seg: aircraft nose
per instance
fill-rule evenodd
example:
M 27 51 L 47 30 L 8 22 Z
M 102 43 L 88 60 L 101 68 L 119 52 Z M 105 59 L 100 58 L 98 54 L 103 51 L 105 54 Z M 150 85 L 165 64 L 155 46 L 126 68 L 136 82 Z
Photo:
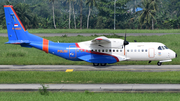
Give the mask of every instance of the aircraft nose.
M 169 54 L 171 54 L 170 57 L 171 59 L 176 58 L 177 58 L 177 54 L 173 51 L 171 50 Z

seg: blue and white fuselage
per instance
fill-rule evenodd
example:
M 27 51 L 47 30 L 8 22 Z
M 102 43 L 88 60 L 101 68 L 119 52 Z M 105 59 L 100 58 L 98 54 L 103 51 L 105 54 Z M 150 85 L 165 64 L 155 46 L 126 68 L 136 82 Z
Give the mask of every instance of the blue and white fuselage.
M 48 40 L 34 35 L 29 33 L 26 30 L 14 10 L 12 5 L 4 5 L 4 9 L 5 13 L 8 36 L 9 42 L 8 40 L 7 44 L 17 44 L 23 46 L 21 47 L 26 47 L 30 48 L 33 47 L 52 54 L 69 60 L 76 61 L 84 61 L 92 63 L 97 67 L 100 63 L 103 67 L 104 66 L 108 63 L 108 64 L 115 63 L 121 61 L 127 61 L 125 60 L 132 61 L 148 61 L 159 60 L 158 65 L 161 65 L 162 62 L 168 62 L 172 59 L 177 57 L 177 54 L 173 51 L 167 48 L 164 44 L 156 42 L 151 42 L 147 43 L 143 42 L 132 42 L 130 43 L 127 41 L 125 36 L 125 40 L 119 39 L 109 38 L 103 37 L 105 36 L 98 37 L 92 40 L 83 42 L 75 43 L 59 43 L 53 42 Z

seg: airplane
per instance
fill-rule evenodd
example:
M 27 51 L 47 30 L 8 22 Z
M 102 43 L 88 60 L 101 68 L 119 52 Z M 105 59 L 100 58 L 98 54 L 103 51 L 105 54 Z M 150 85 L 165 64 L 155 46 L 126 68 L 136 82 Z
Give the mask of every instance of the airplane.
M 89 41 L 80 42 L 76 43 L 61 43 L 53 42 L 44 38 L 39 37 L 29 33 L 25 28 L 14 10 L 12 5 L 4 5 L 4 7 L 5 15 L 9 41 L 5 43 L 8 44 L 12 44 L 21 45 L 21 47 L 34 48 L 38 49 L 51 54 L 64 58 L 68 60 L 77 61 L 85 61 L 91 63 L 95 66 L 105 66 L 108 64 L 110 64 L 122 61 L 149 61 L 149 63 L 152 61 L 158 61 L 157 66 L 161 66 L 163 62 L 168 62 L 172 61 L 172 59 L 177 57 L 177 54 L 162 43 L 156 42 L 130 42 L 126 41 L 126 33 L 125 36 L 125 40 L 113 38 L 109 38 L 102 36 Z

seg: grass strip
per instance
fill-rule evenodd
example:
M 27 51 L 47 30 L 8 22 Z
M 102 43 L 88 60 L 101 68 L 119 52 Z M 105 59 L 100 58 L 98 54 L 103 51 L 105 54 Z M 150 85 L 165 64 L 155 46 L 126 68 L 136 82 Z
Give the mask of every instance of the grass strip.
M 64 59 L 60 57 L 55 56 L 51 54 L 47 54 L 44 52 L 40 50 L 38 50 L 34 48 L 25 48 L 18 45 L 13 45 L 5 44 L 3 43 L 8 42 L 8 38 L 6 37 L 0 37 L 0 65 L 91 65 L 91 64 L 86 62 L 80 61 L 72 61 Z M 130 42 L 134 42 L 132 41 L 136 40 L 139 42 L 159 42 L 163 43 L 169 48 L 176 52 L 178 56 L 180 53 L 180 43 L 179 38 L 180 40 L 180 35 L 178 34 L 170 34 L 172 35 L 154 36 L 128 36 L 127 39 Z M 73 36 L 69 37 L 65 36 L 59 37 L 55 36 L 57 37 L 44 37 L 47 39 L 56 42 L 58 41 L 62 43 L 69 43 L 80 42 L 94 39 L 95 38 L 99 36 Z M 119 62 L 112 65 L 147 65 L 149 64 L 148 61 L 122 61 L 124 62 Z M 180 65 L 180 58 L 179 56 L 171 62 L 163 63 L 165 65 Z M 122 39 L 125 37 L 114 35 L 108 35 L 105 37 L 112 38 L 117 38 Z M 153 62 L 149 65 L 156 65 L 157 61 L 151 61 Z
M 94 84 L 99 83 L 99 84 L 103 83 L 122 84 L 127 84 L 131 83 L 134 84 L 179 84 L 180 82 L 180 71 L 176 71 L 160 72 L 138 72 L 118 71 L 81 71 L 67 72 L 59 71 L 55 72 L 51 71 L 8 71 L 0 71 L 0 83 L 3 84 L 12 84 L 21 83 L 19 84 L 28 83 L 41 83 L 39 84 L 46 83 L 51 83 L 55 84 L 58 83 L 63 84 L 61 83 L 79 84 L 83 84 L 81 83 L 88 84 Z
M 27 30 L 31 33 L 180 33 L 180 29 L 159 29 L 155 30 L 139 29 L 119 29 L 115 30 L 111 29 L 29 29 Z M 6 29 L 2 29 L 1 31 L 0 29 L 0 33 L 7 33 L 7 30 Z
M 94 93 L 88 92 L 90 93 L 82 92 L 50 92 L 49 96 L 40 95 L 40 93 L 36 92 L 0 92 L 0 99 L 3 101 L 59 101 L 57 100 L 62 101 L 121 101 L 119 100 L 124 101 L 179 101 L 180 97 L 180 93 Z

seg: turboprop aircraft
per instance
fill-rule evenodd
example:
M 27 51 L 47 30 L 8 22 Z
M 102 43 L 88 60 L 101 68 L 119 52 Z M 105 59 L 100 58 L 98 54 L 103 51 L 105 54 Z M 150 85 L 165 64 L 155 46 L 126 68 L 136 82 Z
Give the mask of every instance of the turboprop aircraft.
M 159 62 L 157 64 L 159 67 L 163 62 L 167 62 L 172 61 L 172 59 L 177 57 L 177 54 L 173 51 L 172 50 L 167 48 L 164 44 L 156 42 L 130 42 L 126 41 L 126 35 L 125 33 L 125 38 L 123 41 L 122 39 L 108 38 L 103 36 L 95 38 L 95 39 L 88 41 L 76 43 L 57 43 L 34 35 L 29 33 L 28 32 L 24 27 L 14 10 L 12 5 L 4 5 L 4 7 L 5 15 L 9 41 L 5 43 L 7 44 L 11 44 L 22 45 L 20 46 L 25 47 L 31 48 L 33 47 L 54 55 L 70 60 L 75 61 L 85 61 L 91 63 L 95 66 L 100 66 L 98 65 L 105 66 L 106 64 L 110 64 L 122 61 L 149 61 L 149 63 L 154 60 Z

